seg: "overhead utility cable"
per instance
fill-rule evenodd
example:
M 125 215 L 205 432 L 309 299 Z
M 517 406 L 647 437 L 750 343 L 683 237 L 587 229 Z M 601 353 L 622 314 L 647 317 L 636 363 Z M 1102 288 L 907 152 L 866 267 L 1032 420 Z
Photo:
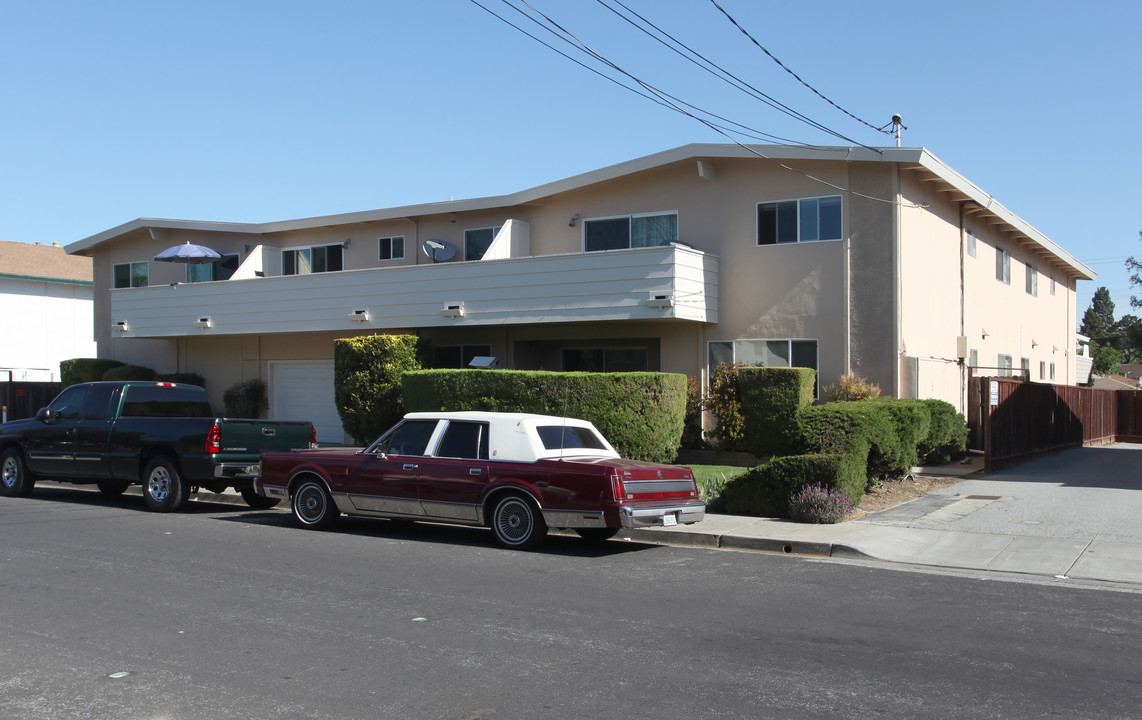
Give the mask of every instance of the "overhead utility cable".
M 746 30 L 715 0 L 710 0 L 713 5 L 742 33 L 756 46 L 768 56 L 779 66 L 804 86 L 838 110 L 861 123 L 872 129 L 893 136 L 893 132 L 883 127 L 877 127 L 857 116 L 839 105 L 824 95 L 794 72 L 762 45 Z

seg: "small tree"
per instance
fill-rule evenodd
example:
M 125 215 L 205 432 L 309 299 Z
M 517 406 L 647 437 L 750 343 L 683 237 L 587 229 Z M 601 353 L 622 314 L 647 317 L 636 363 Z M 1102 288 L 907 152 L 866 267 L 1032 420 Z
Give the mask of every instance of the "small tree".
M 428 363 L 429 347 L 421 338 L 408 335 L 379 335 L 334 340 L 335 400 L 344 430 L 359 444 L 367 444 L 403 417 L 403 400 L 401 392 L 401 377 L 405 371 L 423 369 Z
M 717 426 L 708 433 L 714 440 L 719 450 L 726 451 L 744 451 L 744 419 L 742 413 L 741 397 L 736 375 L 740 368 L 748 366 L 745 362 L 720 363 L 711 373 L 705 406 L 716 418 Z
M 822 391 L 832 402 L 861 400 L 879 397 L 881 393 L 879 386 L 850 373 L 839 378 L 837 383 L 822 387 Z

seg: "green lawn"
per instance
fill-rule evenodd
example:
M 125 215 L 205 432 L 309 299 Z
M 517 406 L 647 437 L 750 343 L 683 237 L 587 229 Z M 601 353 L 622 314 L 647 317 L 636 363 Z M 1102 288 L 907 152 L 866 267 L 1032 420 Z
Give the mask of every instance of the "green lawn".
M 700 498 L 708 504 L 719 496 L 727 483 L 734 478 L 750 469 L 749 467 L 712 465 L 688 465 L 693 471 Z

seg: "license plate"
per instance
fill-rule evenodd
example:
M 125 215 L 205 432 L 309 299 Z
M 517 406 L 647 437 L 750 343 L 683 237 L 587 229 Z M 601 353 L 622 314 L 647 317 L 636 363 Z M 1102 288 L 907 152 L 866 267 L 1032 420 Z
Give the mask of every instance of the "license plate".
M 663 526 L 666 527 L 673 526 L 677 525 L 677 515 L 673 513 L 663 515 Z

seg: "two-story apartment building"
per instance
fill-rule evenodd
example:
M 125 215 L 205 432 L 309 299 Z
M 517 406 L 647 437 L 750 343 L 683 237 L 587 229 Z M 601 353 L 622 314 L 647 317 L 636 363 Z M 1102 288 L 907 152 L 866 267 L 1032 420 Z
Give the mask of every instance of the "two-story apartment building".
M 658 370 L 703 376 L 720 361 L 815 367 L 824 385 L 851 371 L 876 383 L 889 395 L 944 398 L 963 409 L 968 366 L 1028 369 L 1033 380 L 1074 383 L 1075 282 L 1096 276 L 1064 250 L 923 148 L 803 148 L 694 144 L 507 195 L 256 224 L 139 219 L 74 243 L 67 251 L 95 259 L 95 330 L 100 356 L 149 365 L 163 371 L 199 371 L 216 399 L 233 382 L 260 376 L 270 385 L 272 418 L 312 418 L 326 442 L 343 439 L 332 398 L 333 339 L 373 333 L 416 333 L 433 342 L 440 365 L 462 367 L 474 356 L 494 355 L 505 368 L 563 370 Z M 224 256 L 218 264 L 185 266 L 151 261 L 156 252 L 185 241 L 208 246 Z

